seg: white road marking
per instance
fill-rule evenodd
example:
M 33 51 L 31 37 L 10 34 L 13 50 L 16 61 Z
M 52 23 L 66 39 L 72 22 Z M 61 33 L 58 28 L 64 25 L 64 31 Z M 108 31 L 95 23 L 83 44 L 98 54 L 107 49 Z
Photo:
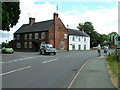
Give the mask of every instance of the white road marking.
M 28 57 L 19 59 L 7 61 L 5 62 L 0 62 L 1 63 L 8 63 L 20 61 L 26 60 L 39 57 L 55 57 L 53 56 L 35 56 L 33 57 Z
M 84 67 L 88 62 L 87 60 L 79 70 L 75 76 L 70 83 L 68 87 L 68 89 L 71 88 L 71 87 L 76 79 L 78 75 Z
M 22 70 L 26 69 L 31 67 L 32 66 L 28 66 L 26 67 L 25 67 L 18 69 L 11 71 L 4 73 L 0 74 L 0 76 L 6 75 L 12 73 Z
M 1 63 L 6 63 L 4 62 L 0 62 Z
M 54 59 L 42 62 L 42 63 L 46 63 L 54 61 L 59 60 L 59 58 L 55 58 L 57 59 Z

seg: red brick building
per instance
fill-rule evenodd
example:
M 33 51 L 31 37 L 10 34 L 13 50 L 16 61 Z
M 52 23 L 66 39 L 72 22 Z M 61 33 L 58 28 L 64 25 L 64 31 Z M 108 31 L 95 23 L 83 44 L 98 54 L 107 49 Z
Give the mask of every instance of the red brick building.
M 66 28 L 63 23 L 59 17 L 57 13 L 54 13 L 53 18 L 54 19 L 40 22 L 35 22 L 35 18 L 29 18 L 29 24 L 23 24 L 14 34 L 14 39 L 11 43 L 12 46 L 15 50 L 20 51 L 38 51 L 39 49 L 39 45 L 42 43 L 49 43 L 53 45 L 57 50 L 61 50 L 62 49 L 67 50 L 68 48 L 68 36 L 67 38 L 68 32 Z

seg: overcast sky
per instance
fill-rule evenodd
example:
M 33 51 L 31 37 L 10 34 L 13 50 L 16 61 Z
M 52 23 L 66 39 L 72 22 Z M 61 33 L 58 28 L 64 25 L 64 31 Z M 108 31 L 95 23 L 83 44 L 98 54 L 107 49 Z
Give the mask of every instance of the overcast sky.
M 83 23 L 87 21 L 92 22 L 93 25 L 96 31 L 101 34 L 107 34 L 111 32 L 118 32 L 118 0 L 104 0 L 104 2 L 100 0 L 74 0 L 74 2 L 69 0 L 69 2 L 64 0 L 65 1 L 53 0 L 55 1 L 51 0 L 20 0 L 20 8 L 21 12 L 19 21 L 15 27 L 10 29 L 9 35 L 8 32 L 4 32 L 0 31 L 0 33 L 3 35 L 0 35 L 0 43 L 4 41 L 8 40 L 8 36 L 9 36 L 9 40 L 12 40 L 13 38 L 13 33 L 24 24 L 28 24 L 29 22 L 29 17 L 33 17 L 36 18 L 36 22 L 40 22 L 41 21 L 53 19 L 53 13 L 56 12 L 56 7 L 58 4 L 58 11 L 59 17 L 63 22 L 65 26 L 69 25 L 69 28 L 76 29 L 78 29 L 75 27 L 77 27 L 79 23 Z

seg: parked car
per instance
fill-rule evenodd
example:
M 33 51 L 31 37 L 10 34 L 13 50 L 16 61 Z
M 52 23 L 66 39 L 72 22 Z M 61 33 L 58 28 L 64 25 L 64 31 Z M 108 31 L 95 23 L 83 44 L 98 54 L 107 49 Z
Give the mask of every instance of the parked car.
M 112 45 L 111 48 L 115 48 L 117 46 Z
M 1 52 L 4 53 L 14 53 L 14 52 L 13 48 L 9 47 L 5 48 L 5 47 L 1 49 Z
M 51 53 L 55 55 L 56 55 L 57 51 L 53 46 L 52 44 L 41 44 L 40 47 L 40 54 L 51 54 Z

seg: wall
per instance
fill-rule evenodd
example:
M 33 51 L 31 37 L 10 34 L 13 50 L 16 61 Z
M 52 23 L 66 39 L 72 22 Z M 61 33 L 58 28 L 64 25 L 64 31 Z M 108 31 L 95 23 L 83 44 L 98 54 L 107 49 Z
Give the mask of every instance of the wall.
M 90 37 L 81 36 L 69 35 L 69 50 L 73 50 L 72 44 L 73 45 L 75 45 L 75 50 L 79 50 L 79 48 L 78 44 L 79 45 L 81 45 L 81 49 L 80 50 L 86 50 L 90 50 Z M 75 41 L 73 41 L 73 37 L 75 37 Z M 84 38 L 86 38 L 86 41 L 84 41 Z M 86 45 L 86 49 L 84 47 L 84 45 Z M 80 40 L 79 42 L 79 38 L 80 36 Z

